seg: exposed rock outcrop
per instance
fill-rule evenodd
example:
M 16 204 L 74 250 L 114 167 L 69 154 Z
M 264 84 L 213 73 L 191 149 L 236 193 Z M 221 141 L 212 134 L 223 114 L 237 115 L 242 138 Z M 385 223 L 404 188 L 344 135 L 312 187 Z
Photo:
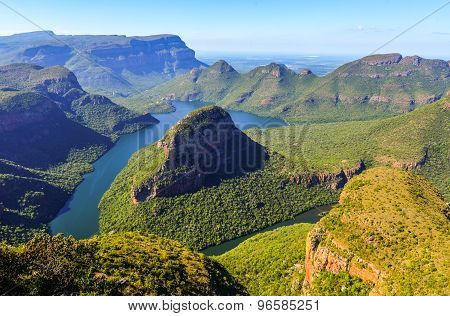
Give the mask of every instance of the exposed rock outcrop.
M 400 160 L 395 160 L 391 158 L 383 156 L 377 157 L 376 158 L 377 161 L 383 164 L 389 165 L 395 168 L 403 169 L 404 170 L 409 171 L 417 169 L 421 167 L 427 162 L 428 158 L 428 149 L 426 146 L 423 150 L 423 153 L 422 157 L 417 160 L 408 161 Z
M 321 242 L 324 238 L 325 230 L 316 227 L 309 234 L 306 243 L 305 272 L 305 284 L 310 285 L 317 274 L 322 271 L 328 271 L 336 274 L 340 272 L 347 272 L 352 275 L 356 276 L 365 281 L 369 281 L 375 284 L 377 284 L 381 282 L 384 275 L 381 270 L 371 263 L 365 262 L 362 258 L 358 258 L 353 254 L 344 250 L 344 255 L 333 251 L 333 247 L 322 245 Z
M 299 184 L 309 187 L 318 186 L 318 185 L 327 187 L 333 190 L 341 189 L 347 183 L 349 179 L 358 174 L 362 172 L 365 168 L 363 161 L 359 161 L 355 166 L 347 169 L 342 169 L 338 172 L 332 173 L 326 173 L 300 174 L 292 176 L 281 185 L 283 186 L 288 183 L 292 183 Z
M 392 53 L 394 54 L 382 54 L 372 55 L 362 58 L 360 61 L 365 64 L 372 66 L 378 66 L 395 64 L 399 63 L 402 59 L 402 55 L 397 53 Z
M 308 75 L 313 73 L 312 72 L 310 69 L 305 69 L 307 68 L 300 70 L 299 74 L 302 76 Z
M 132 189 L 131 198 L 134 203 L 142 202 L 157 197 L 167 197 L 195 191 L 201 187 L 215 184 L 223 178 L 236 176 L 262 168 L 267 157 L 265 148 L 252 140 L 238 129 L 234 124 L 229 114 L 221 108 L 213 106 L 202 108 L 190 114 L 169 130 L 165 137 L 155 145 L 164 153 L 165 159 L 158 171 L 150 176 L 142 183 L 138 184 Z
M 345 187 L 340 196 L 339 204 L 320 220 L 309 233 L 306 243 L 305 272 L 304 287 L 316 287 L 315 279 L 322 272 L 330 272 L 334 275 L 343 272 L 374 284 L 369 295 L 447 295 L 449 291 L 448 284 L 448 270 L 444 263 L 449 259 L 449 252 L 444 250 L 449 241 L 448 231 L 449 223 L 447 215 L 448 205 L 432 185 L 421 177 L 402 170 L 386 167 L 378 167 L 369 169 L 351 180 Z M 428 280 L 434 280 L 431 286 Z M 418 237 L 425 234 L 426 238 Z M 395 194 L 393 199 L 389 194 Z

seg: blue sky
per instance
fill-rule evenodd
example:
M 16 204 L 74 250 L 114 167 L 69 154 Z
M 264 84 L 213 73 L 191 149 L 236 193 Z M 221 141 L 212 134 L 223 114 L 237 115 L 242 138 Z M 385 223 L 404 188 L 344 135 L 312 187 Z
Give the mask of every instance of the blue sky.
M 210 1 L 188 0 L 113 1 L 99 0 L 58 1 L 44 0 L 0 0 L 0 34 L 5 35 L 38 30 L 36 27 L 3 6 L 1 1 L 9 5 L 44 29 L 52 30 L 58 34 L 108 34 L 147 35 L 165 33 L 178 34 L 194 50 L 204 52 L 241 52 L 266 54 L 271 53 L 343 54 L 362 55 L 370 53 L 448 1 L 431 0 L 423 1 L 390 1 L 386 0 L 368 1 L 359 1 L 243 0 Z M 399 52 L 405 54 L 418 54 L 423 56 L 449 58 L 450 52 L 450 4 L 385 47 L 379 52 Z

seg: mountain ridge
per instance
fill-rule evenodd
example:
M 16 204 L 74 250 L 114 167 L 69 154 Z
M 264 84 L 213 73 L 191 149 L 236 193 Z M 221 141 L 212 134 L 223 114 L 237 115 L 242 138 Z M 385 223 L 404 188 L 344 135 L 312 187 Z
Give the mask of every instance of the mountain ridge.
M 123 104 L 137 111 L 167 109 L 167 103 L 172 100 L 213 102 L 224 108 L 251 112 L 257 114 L 282 118 L 292 123 L 313 122 L 326 122 L 367 119 L 390 116 L 410 111 L 420 106 L 437 100 L 445 96 L 450 87 L 450 67 L 448 61 L 433 59 L 427 59 L 416 56 L 402 56 L 398 54 L 380 54 L 366 57 L 344 64 L 328 75 L 320 77 L 306 70 L 297 74 L 290 70 L 286 66 L 274 63 L 256 68 L 247 73 L 236 74 L 231 78 L 222 75 L 215 78 L 210 76 L 211 68 L 194 68 L 190 73 L 195 73 L 197 78 L 208 77 L 210 82 L 194 81 L 189 74 L 182 75 L 170 81 L 124 100 Z
M 23 63 L 34 63 L 45 67 L 57 65 L 65 66 L 74 72 L 83 87 L 91 91 L 112 96 L 127 95 L 162 82 L 180 73 L 188 71 L 194 67 L 204 65 L 195 58 L 195 52 L 186 46 L 185 42 L 177 35 L 165 34 L 145 36 L 105 35 L 57 35 L 50 31 L 41 31 L 0 37 L 0 64 Z

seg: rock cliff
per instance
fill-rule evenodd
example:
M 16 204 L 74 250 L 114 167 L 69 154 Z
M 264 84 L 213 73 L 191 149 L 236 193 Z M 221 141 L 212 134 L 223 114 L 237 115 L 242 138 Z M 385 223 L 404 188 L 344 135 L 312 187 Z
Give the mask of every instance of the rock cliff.
M 327 173 L 325 172 L 309 174 L 300 174 L 291 176 L 282 184 L 291 183 L 300 184 L 307 187 L 311 187 L 319 185 L 327 187 L 333 190 L 336 190 L 341 188 L 354 176 L 361 173 L 365 168 L 363 161 L 359 161 L 355 166 L 347 169 L 342 169 L 337 172 Z
M 131 37 L 112 35 L 58 35 L 47 32 L 34 32 L 0 37 L 0 64 L 21 63 L 31 63 L 46 67 L 58 65 L 65 66 L 74 72 L 82 86 L 113 95 L 124 95 L 143 88 L 148 88 L 172 77 L 177 74 L 188 71 L 203 64 L 195 58 L 195 52 L 186 46 L 179 36 L 166 34 L 150 36 L 137 36 Z
M 339 204 L 324 217 L 319 222 L 309 234 L 306 243 L 305 276 L 305 287 L 314 287 L 316 277 L 322 272 L 330 272 L 334 274 L 344 272 L 373 284 L 372 295 L 449 295 L 448 281 L 449 273 L 446 264 L 450 257 L 448 249 L 450 223 L 447 218 L 448 206 L 433 186 L 422 178 L 402 170 L 384 167 L 378 167 L 366 171 L 349 182 L 341 194 Z

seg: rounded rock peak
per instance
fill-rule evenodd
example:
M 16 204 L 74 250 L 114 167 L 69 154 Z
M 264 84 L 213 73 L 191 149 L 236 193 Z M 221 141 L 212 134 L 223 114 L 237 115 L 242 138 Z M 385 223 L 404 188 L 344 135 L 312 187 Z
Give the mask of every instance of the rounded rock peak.
M 229 64 L 224 60 L 220 60 L 211 65 L 209 69 L 218 73 L 225 73 L 236 72 L 236 70 Z
M 303 76 L 307 75 L 312 74 L 312 71 L 310 69 L 306 68 L 302 69 L 299 71 L 299 73 L 302 77 Z

